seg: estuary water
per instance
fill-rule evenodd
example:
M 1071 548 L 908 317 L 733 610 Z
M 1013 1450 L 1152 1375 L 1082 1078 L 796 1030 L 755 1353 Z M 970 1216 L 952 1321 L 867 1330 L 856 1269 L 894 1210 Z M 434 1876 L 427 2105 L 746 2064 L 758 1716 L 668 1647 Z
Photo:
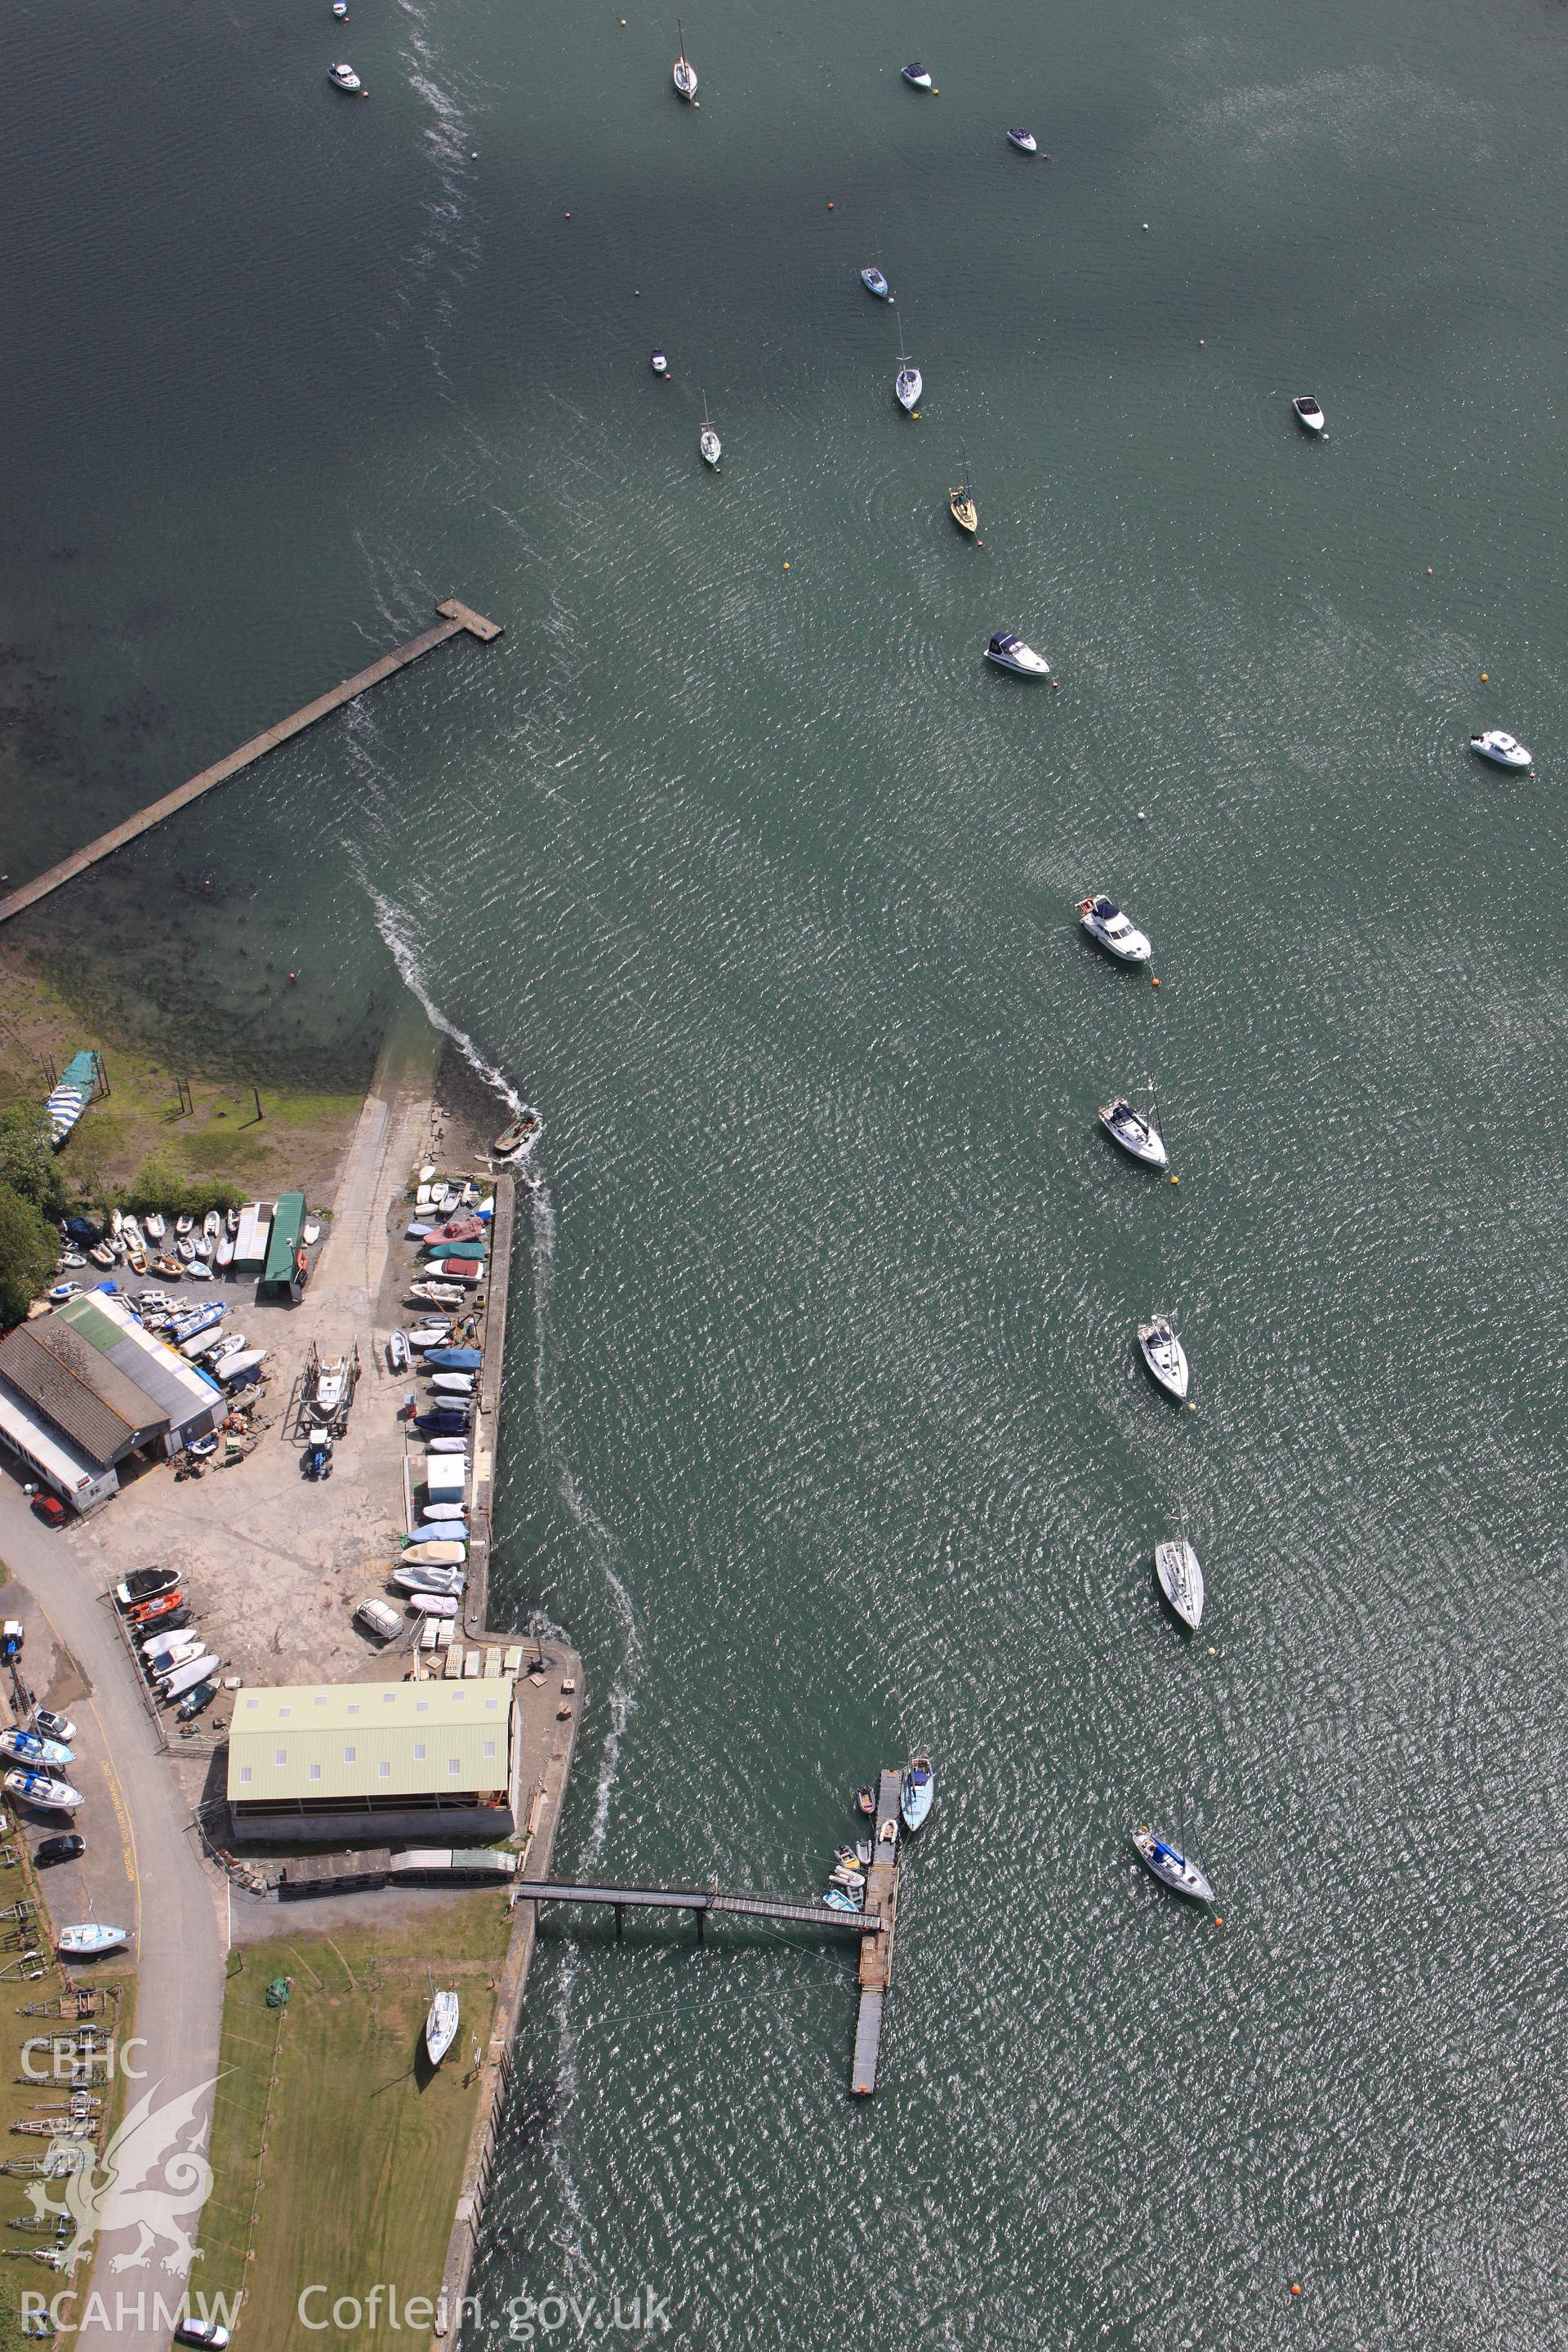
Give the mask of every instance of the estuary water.
M 689 2346 L 1427 2351 L 1563 2343 L 1561 1317 L 1565 986 L 1562 129 L 1568 20 L 1556 0 L 1262 10 L 1220 0 L 1068 6 L 686 9 L 700 110 L 672 99 L 673 22 L 552 0 L 380 0 L 152 12 L 26 0 L 10 13 L 5 119 L 5 860 L 17 879 L 415 630 L 453 590 L 508 631 L 441 651 L 29 920 L 31 938 L 113 975 L 140 1019 L 285 1064 L 363 1060 L 406 976 L 547 1120 L 512 1328 L 499 1591 L 582 1645 L 590 1707 L 557 1860 L 566 1871 L 811 1890 L 877 1763 L 929 1747 L 939 1801 L 908 1870 L 879 2095 L 848 2099 L 853 1961 L 829 1939 L 546 1924 L 468 2342 L 598 2341 L 649 2292 Z M 1114 1155 L 1095 1107 L 1152 1078 L 1179 1187 Z M 1127 1844 L 1152 1819 L 1205 1858 L 1224 1926 L 1162 1894 Z M 1121 898 L 1153 939 L 1158 991 L 1082 940 L 1072 901 L 1089 887 Z M 1152 1585 L 1152 1544 L 1184 1523 L 1208 1573 L 1204 1632 L 1184 1638 Z M 1171 1312 L 1194 1364 L 1194 1415 L 1168 1406 L 1136 1364 L 1135 1323 Z M 891 404 L 900 327 L 857 278 L 879 256 L 928 388 L 915 424 Z M 1047 654 L 1059 692 L 989 671 L 985 638 L 1011 626 Z M 1465 743 L 1494 724 L 1534 747 L 1537 781 L 1483 771 Z M 984 544 L 946 517 L 963 437 Z M 726 446 L 717 478 L 695 451 L 704 397 Z M 1291 421 L 1299 391 L 1329 412 L 1321 446 Z M 363 75 L 368 104 L 327 88 L 336 54 Z M 529 2318 L 557 2292 L 599 2317 Z M 1051 161 L 1005 147 L 1022 119 Z

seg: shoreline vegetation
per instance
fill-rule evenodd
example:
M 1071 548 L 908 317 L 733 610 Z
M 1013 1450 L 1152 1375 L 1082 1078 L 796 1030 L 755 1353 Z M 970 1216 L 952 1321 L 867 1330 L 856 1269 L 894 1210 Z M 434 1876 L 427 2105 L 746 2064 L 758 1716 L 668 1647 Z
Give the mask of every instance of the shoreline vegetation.
M 48 1092 L 48 1066 L 59 1069 L 79 1047 L 95 1046 L 104 1060 L 111 1092 L 90 1106 L 55 1160 L 65 1195 L 71 1206 L 178 1209 L 198 1213 L 284 1189 L 301 1189 L 311 1202 L 329 1202 L 374 1066 L 372 1053 L 360 1085 L 329 1088 L 262 1081 L 258 1118 L 253 1087 L 216 1068 L 184 1060 L 180 1066 L 86 1002 L 37 955 L 8 945 L 0 950 L 0 1110 L 41 1104 Z M 191 1109 L 180 1101 L 177 1079 L 185 1080 Z

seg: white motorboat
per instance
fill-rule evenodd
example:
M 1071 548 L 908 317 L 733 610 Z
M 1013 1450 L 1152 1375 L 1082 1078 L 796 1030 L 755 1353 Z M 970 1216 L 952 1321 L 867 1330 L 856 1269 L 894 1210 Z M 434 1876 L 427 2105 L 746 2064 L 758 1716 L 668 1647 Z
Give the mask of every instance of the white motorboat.
M 670 381 L 670 373 L 667 355 L 662 349 L 654 349 L 650 355 L 650 368 L 655 376 L 666 381 Z M 496 1147 L 492 1147 L 492 1155 L 496 1150 Z M 516 1145 L 508 1149 L 517 1149 Z
M 1326 419 L 1321 406 L 1314 397 L 1308 395 L 1293 396 L 1291 404 L 1294 413 L 1304 428 L 1315 437 L 1326 435 Z
M 222 1216 L 214 1209 L 204 1216 L 202 1233 L 202 1255 L 209 1259 L 215 1255 L 224 1229 Z
M 1168 1167 L 1168 1155 L 1162 1138 L 1152 1118 L 1138 1113 L 1128 1099 L 1120 1097 L 1100 1108 L 1099 1117 L 1107 1132 L 1122 1150 L 1142 1163 L 1163 1170 Z
M 933 77 L 929 69 L 918 61 L 910 63 L 900 69 L 902 78 L 912 87 L 929 92 L 934 89 Z
M 1199 1629 L 1205 1602 L 1205 1587 L 1202 1569 L 1195 1553 L 1184 1536 L 1156 1544 L 1154 1557 L 1156 1577 L 1165 1599 L 1180 1620 L 1193 1631 Z
M 82 1959 L 100 1957 L 128 1948 L 131 1932 L 128 1928 L 92 1922 L 62 1927 L 57 1937 L 57 1950 L 61 1958 Z
M 12 1728 L 0 1735 L 0 1753 L 15 1763 L 33 1769 L 50 1770 L 74 1762 L 74 1751 L 68 1745 L 36 1731 Z
M 359 92 L 363 86 L 360 78 L 347 62 L 335 62 L 329 67 L 328 79 L 338 88 L 352 93 Z
M 245 1335 L 239 1332 L 231 1332 L 218 1339 L 217 1344 L 207 1360 L 210 1368 L 246 1351 L 248 1344 Z
M 715 470 L 719 470 L 721 455 L 721 443 L 709 418 L 704 394 L 704 415 L 699 438 L 700 454 L 703 461 Z
M 346 19 L 348 16 L 348 0 L 332 0 L 332 15 L 341 21 Z
M 306 1219 L 302 1231 L 301 1239 L 306 1247 L 313 1246 L 320 1239 L 322 1228 L 320 1219 L 312 1216 Z
M 999 632 L 992 635 L 986 649 L 986 657 L 998 666 L 1020 675 L 1031 677 L 1043 677 L 1049 675 L 1049 664 L 1014 632 Z
M 920 371 L 910 361 L 901 347 L 903 341 L 900 320 L 899 364 L 894 385 L 895 398 L 905 413 L 913 415 L 923 392 L 923 379 Z
M 1489 730 L 1470 738 L 1470 748 L 1480 757 L 1491 763 L 1511 771 L 1530 771 L 1532 765 L 1532 754 L 1510 734 L 1501 730 Z
M 475 1375 L 468 1372 L 438 1371 L 430 1376 L 431 1388 L 442 1395 L 449 1397 L 470 1397 L 476 1386 Z
M 679 53 L 672 70 L 672 79 L 677 93 L 682 100 L 698 104 L 696 95 L 699 84 L 697 72 L 685 55 L 683 27 L 678 16 L 678 33 Z
M 1037 141 L 1032 133 L 1024 128 L 1012 128 L 1007 131 L 1006 136 L 1009 143 L 1020 152 L 1030 154 L 1037 152 Z
M 1096 894 L 1077 903 L 1081 924 L 1093 939 L 1119 960 L 1132 962 L 1146 962 L 1152 955 L 1151 942 L 1115 903 L 1102 894 Z
M 5 1792 L 15 1800 L 41 1809 L 74 1812 L 84 1801 L 81 1792 L 61 1778 L 34 1770 L 16 1769 L 5 1773 L 2 1783 Z
M 338 1412 L 344 1400 L 348 1378 L 347 1359 L 338 1358 L 321 1364 L 318 1374 L 314 1402 L 316 1412 L 323 1416 L 329 1416 Z
M 1160 1314 L 1138 1327 L 1138 1340 L 1145 1362 L 1153 1379 L 1171 1395 L 1179 1401 L 1186 1399 L 1190 1380 L 1189 1367 L 1181 1343 L 1167 1318 Z
M 232 1385 L 245 1375 L 256 1370 L 265 1361 L 268 1352 L 265 1349 L 249 1349 L 226 1357 L 217 1367 L 217 1376 L 225 1386 Z
M 1212 1885 L 1197 1864 L 1146 1825 L 1142 1825 L 1131 1833 L 1134 1847 L 1154 1875 L 1174 1891 L 1206 1904 L 1215 1900 Z
M 894 299 L 889 281 L 879 266 L 862 268 L 859 273 L 861 282 L 868 291 L 880 299 L 890 301 Z

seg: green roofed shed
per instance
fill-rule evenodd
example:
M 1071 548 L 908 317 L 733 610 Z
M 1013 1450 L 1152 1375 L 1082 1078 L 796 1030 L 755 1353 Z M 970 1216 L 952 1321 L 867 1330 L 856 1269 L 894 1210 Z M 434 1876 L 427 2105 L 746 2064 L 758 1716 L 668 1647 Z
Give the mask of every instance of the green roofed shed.
M 306 1201 L 301 1192 L 281 1193 L 277 1202 L 260 1289 L 264 1296 L 280 1297 L 286 1295 L 298 1302 L 304 1284 L 299 1262 L 301 1255 L 301 1234 L 306 1217 Z

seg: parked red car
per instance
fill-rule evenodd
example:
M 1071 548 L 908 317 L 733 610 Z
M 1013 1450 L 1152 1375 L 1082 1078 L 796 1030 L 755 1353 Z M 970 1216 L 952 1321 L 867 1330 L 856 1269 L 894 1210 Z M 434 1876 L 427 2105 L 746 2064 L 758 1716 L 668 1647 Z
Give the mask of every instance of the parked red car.
M 41 1492 L 33 1497 L 31 1507 L 35 1515 L 50 1527 L 59 1527 L 65 1525 L 68 1516 L 66 1508 L 57 1496 L 47 1492 Z
M 132 1608 L 127 1613 L 128 1622 L 133 1627 L 141 1627 L 152 1624 L 183 1606 L 184 1595 L 176 1591 Z

